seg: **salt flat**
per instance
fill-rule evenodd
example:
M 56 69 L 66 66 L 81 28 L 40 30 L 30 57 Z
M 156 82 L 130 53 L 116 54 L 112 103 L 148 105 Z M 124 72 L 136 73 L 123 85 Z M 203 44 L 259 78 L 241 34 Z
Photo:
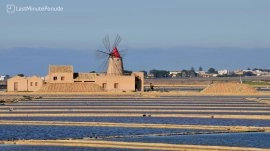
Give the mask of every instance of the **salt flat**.
M 81 147 L 90 150 L 94 148 L 114 149 L 147 150 L 166 150 L 197 149 L 210 150 L 211 146 L 217 150 L 246 150 L 269 149 L 270 147 L 267 142 L 261 141 L 270 138 L 269 132 L 270 130 L 270 106 L 262 100 L 268 96 L 261 97 L 243 96 L 176 96 L 140 97 L 120 96 L 116 97 L 88 96 L 84 95 L 70 96 L 59 95 L 58 97 L 50 96 L 39 99 L 3 105 L 0 106 L 0 125 L 1 129 L 0 137 L 2 144 L 16 143 L 18 146 L 25 145 L 31 148 L 31 146 L 42 146 L 45 144 L 48 146 L 67 146 L 79 149 Z M 211 137 L 226 138 L 223 134 L 229 135 L 233 138 L 232 141 L 215 141 Z M 242 134 L 252 134 L 257 139 L 252 139 L 248 137 L 242 138 Z M 210 141 L 199 141 L 200 137 L 208 139 Z M 70 141 L 60 142 L 66 139 L 75 140 L 77 141 Z M 188 136 L 195 137 L 191 141 Z M 183 143 L 176 141 L 181 138 Z M 163 147 L 157 147 L 163 143 Z M 153 138 L 151 142 L 149 138 Z

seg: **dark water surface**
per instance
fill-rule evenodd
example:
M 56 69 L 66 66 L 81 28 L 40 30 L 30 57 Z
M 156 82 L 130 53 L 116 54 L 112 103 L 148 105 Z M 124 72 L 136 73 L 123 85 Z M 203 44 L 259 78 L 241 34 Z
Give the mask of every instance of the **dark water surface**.
M 172 124 L 193 125 L 214 125 L 233 126 L 270 126 L 270 119 L 268 120 L 262 120 L 240 119 L 223 119 L 213 118 L 215 119 L 209 118 L 180 118 L 160 117 L 0 117 L 0 120 L 10 120 L 37 121 L 62 121 L 83 122 L 105 122 L 126 123 L 140 123 L 161 124 Z
M 180 144 L 201 145 L 223 146 L 240 146 L 245 147 L 266 148 L 270 148 L 270 133 L 259 133 L 255 132 L 257 133 L 236 133 L 214 134 L 210 134 L 188 135 L 175 136 L 147 137 L 149 136 L 138 138 L 114 139 L 114 140 L 121 141 L 136 142 L 161 143 Z
M 207 130 L 201 130 L 179 129 L 172 129 L 150 128 L 136 128 L 114 127 L 86 127 L 64 126 L 25 126 L 11 125 L 13 126 L 7 125 L 0 125 L 0 140 L 4 140 L 33 139 L 45 140 L 52 139 L 64 139 L 73 138 L 78 139 L 87 138 L 102 139 L 106 137 L 117 137 L 122 136 L 129 137 L 137 135 L 161 134 L 179 133 L 196 132 L 211 132 Z

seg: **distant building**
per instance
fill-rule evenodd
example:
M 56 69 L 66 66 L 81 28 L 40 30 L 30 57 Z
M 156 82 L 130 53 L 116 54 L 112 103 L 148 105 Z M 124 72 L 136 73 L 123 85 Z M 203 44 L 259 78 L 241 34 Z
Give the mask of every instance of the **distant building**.
M 8 75 L 1 75 L 0 77 L 0 81 L 4 81 L 10 78 L 10 76 Z
M 219 75 L 217 74 L 212 74 L 211 77 L 217 77 Z
M 38 76 L 26 77 L 15 76 L 7 80 L 7 89 L 9 92 L 24 91 L 38 91 L 43 85 L 43 80 L 39 77 Z
M 0 91 L 8 89 L 7 88 L 7 81 L 5 80 L 0 80 Z
M 180 73 L 181 75 L 181 71 L 170 71 L 169 74 L 170 77 L 174 78 L 177 77 Z
M 218 70 L 218 75 L 229 75 L 230 73 L 231 72 L 227 69 L 223 69 L 225 70 Z
M 256 71 L 250 70 L 243 70 L 243 75 L 246 76 L 256 76 L 257 72 L 256 74 Z
M 147 78 L 154 78 L 156 76 L 154 74 L 150 73 L 148 75 L 147 73 Z
M 254 71 L 257 76 L 270 76 L 270 72 L 258 70 L 256 70 Z
M 212 74 L 209 74 L 204 71 L 198 71 L 197 73 L 199 77 L 208 78 L 208 77 L 212 77 Z
M 235 75 L 242 76 L 244 74 L 243 70 L 235 70 L 234 73 Z

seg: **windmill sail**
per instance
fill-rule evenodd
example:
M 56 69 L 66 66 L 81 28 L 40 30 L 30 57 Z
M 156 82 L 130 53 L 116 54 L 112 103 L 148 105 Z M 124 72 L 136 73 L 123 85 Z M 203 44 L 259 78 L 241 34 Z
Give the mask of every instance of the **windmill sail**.
M 113 44 L 113 46 L 111 49 L 110 45 L 110 41 L 108 36 L 106 36 L 103 40 L 104 47 L 105 47 L 107 51 L 97 51 L 99 52 L 108 55 L 108 60 L 107 65 L 108 63 L 107 70 L 107 74 L 112 75 L 123 75 L 123 63 L 122 58 L 117 48 L 121 40 L 121 37 L 118 35 L 117 35 Z

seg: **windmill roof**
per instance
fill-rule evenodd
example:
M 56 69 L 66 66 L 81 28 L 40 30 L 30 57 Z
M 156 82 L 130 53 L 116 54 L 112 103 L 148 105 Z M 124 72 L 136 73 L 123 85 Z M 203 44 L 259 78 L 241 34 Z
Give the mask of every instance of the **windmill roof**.
M 120 58 L 121 57 L 119 52 L 117 48 L 116 46 L 115 49 L 114 47 L 111 53 L 113 57 Z

